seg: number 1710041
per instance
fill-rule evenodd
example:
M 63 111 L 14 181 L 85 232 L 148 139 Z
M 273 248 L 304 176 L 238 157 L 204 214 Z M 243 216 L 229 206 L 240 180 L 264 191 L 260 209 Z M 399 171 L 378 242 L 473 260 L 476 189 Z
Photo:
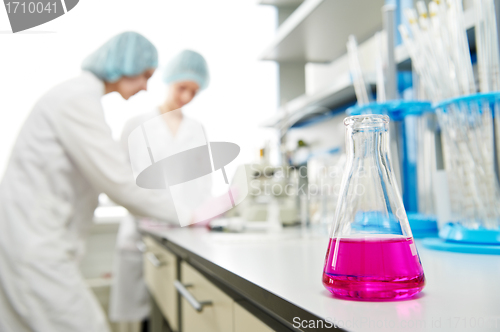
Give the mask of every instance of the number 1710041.
M 49 13 L 57 13 L 57 2 L 50 3 L 34 2 L 28 2 L 24 1 L 22 2 L 6 2 L 5 4 L 8 14 L 14 13 L 44 13 L 42 12 Z

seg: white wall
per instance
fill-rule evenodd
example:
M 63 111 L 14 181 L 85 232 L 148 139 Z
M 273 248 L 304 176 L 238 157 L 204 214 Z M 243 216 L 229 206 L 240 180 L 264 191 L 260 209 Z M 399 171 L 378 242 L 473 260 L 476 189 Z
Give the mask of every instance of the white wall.
M 271 133 L 259 128 L 258 124 L 276 109 L 276 64 L 257 61 L 259 55 L 274 35 L 276 24 L 276 14 L 273 7 L 257 5 L 255 0 L 145 0 L 138 1 L 122 0 L 86 0 L 80 2 L 74 9 L 58 19 L 24 32 L 12 34 L 4 6 L 0 6 L 0 110 L 2 118 L 0 122 L 0 174 L 3 174 L 10 151 L 20 127 L 37 99 L 52 86 L 78 74 L 81 61 L 91 52 L 112 36 L 125 30 L 135 30 L 149 38 L 158 47 L 161 67 L 171 57 L 184 48 L 189 48 L 200 52 L 205 56 L 209 64 L 212 77 L 211 85 L 186 108 L 186 114 L 203 121 L 210 139 L 235 142 L 242 147 L 240 161 L 250 161 L 256 156 L 256 150 Z M 139 94 L 126 103 L 117 94 L 104 97 L 106 115 L 115 136 L 118 137 L 121 127 L 127 118 L 150 109 L 162 102 L 165 88 L 161 81 L 161 72 L 159 69 L 150 81 L 148 92 Z M 230 168 L 226 171 L 231 174 L 235 170 Z

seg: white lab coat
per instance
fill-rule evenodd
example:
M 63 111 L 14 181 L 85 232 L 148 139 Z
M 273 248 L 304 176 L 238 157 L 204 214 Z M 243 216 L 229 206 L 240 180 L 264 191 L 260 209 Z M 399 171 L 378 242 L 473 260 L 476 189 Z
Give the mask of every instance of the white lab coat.
M 149 295 L 143 277 L 143 256 L 137 247 L 137 242 L 142 239 L 137 229 L 138 218 L 130 215 L 123 219 L 118 233 L 113 276 L 113 282 L 110 301 L 109 314 L 111 321 L 118 321 L 132 322 L 144 320 L 149 314 L 150 310 Z M 148 127 L 148 136 L 155 139 L 149 141 L 155 151 L 163 150 L 162 155 L 171 155 L 199 145 L 200 130 L 203 130 L 202 125 L 193 119 L 184 115 L 177 132 L 174 138 L 164 119 L 171 114 L 161 115 L 159 108 L 129 120 L 124 128 L 121 141 L 124 151 L 134 155 L 135 151 L 129 151 L 128 141 L 130 133 L 141 124 L 155 117 L 155 121 Z M 190 203 L 184 207 L 194 212 L 204 202 L 210 198 L 212 182 L 210 177 L 204 177 L 198 181 L 199 190 L 195 192 L 176 192 L 176 195 L 187 196 L 183 200 Z M 131 165 L 136 169 L 138 165 Z M 168 202 L 173 206 L 173 201 Z M 180 112 L 179 109 L 173 112 Z M 134 158 L 130 158 L 133 163 Z
M 168 198 L 157 191 L 144 190 L 136 186 L 129 163 L 123 150 L 112 138 L 111 132 L 105 121 L 100 100 L 104 93 L 104 83 L 88 71 L 79 76 L 54 87 L 37 102 L 22 128 L 15 144 L 3 179 L 0 185 L 0 332 L 38 331 L 43 332 L 109 332 L 103 311 L 86 285 L 78 267 L 78 260 L 84 252 L 84 241 L 91 224 L 99 193 L 105 193 L 114 201 L 135 214 L 170 221 L 174 219 L 173 212 L 164 202 Z

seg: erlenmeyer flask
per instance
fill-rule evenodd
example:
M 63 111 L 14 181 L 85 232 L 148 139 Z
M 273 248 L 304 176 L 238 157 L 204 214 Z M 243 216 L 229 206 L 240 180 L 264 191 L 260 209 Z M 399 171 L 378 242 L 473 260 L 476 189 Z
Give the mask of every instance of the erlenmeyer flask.
M 330 241 L 326 256 L 323 277 L 323 284 L 330 292 L 339 297 L 366 300 L 399 299 L 413 296 L 423 289 L 425 282 L 424 274 L 411 232 L 406 214 L 393 171 L 389 153 L 389 139 L 388 135 L 389 119 L 386 115 L 360 115 L 346 118 L 344 122 L 346 129 L 346 137 L 347 163 L 344 171 L 340 193 L 330 235 Z

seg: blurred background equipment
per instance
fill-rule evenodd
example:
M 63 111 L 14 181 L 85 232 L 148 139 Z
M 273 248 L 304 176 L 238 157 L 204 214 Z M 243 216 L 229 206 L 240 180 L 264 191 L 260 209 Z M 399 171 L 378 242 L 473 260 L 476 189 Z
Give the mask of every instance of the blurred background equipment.
M 448 241 L 471 243 L 500 244 L 496 239 L 500 231 L 500 188 L 498 178 L 498 141 L 495 141 L 494 111 L 500 94 L 498 82 L 500 78 L 497 28 L 494 0 L 478 0 L 473 2 L 475 22 L 475 53 L 471 54 L 465 19 L 465 14 L 461 1 L 430 2 L 428 8 L 423 1 L 416 2 L 417 10 L 410 8 L 406 9 L 405 14 L 410 24 L 411 35 L 404 25 L 400 26 L 400 31 L 417 73 L 425 95 L 435 103 L 434 107 L 440 127 L 443 158 L 446 174 L 450 210 L 442 213 L 438 218 L 440 222 L 440 237 Z M 473 61 L 474 57 L 477 61 L 477 84 L 474 76 Z
M 278 61 L 281 105 L 279 112 L 265 122 L 265 126 L 276 128 L 282 137 L 280 150 L 292 151 L 295 140 L 302 139 L 309 143 L 308 176 L 309 186 L 315 185 L 325 174 L 322 164 L 327 168 L 335 165 L 337 159 L 317 158 L 330 150 L 341 149 L 344 141 L 338 125 L 348 109 L 348 114 L 388 114 L 391 118 L 391 155 L 410 223 L 416 237 L 436 237 L 438 233 L 442 240 L 435 239 L 430 242 L 450 244 L 448 250 L 461 241 L 468 248 L 467 243 L 484 243 L 483 250 L 493 243 L 500 231 L 499 140 L 499 74 L 498 24 L 499 2 L 494 0 L 399 1 L 372 2 L 354 1 L 345 9 L 337 1 L 305 1 L 291 12 L 291 5 L 277 4 L 278 12 L 288 18 L 279 26 L 276 39 L 263 55 L 263 59 Z M 375 21 L 375 16 L 350 22 L 335 17 L 334 11 L 342 9 L 345 15 L 359 6 L 371 6 L 381 14 Z M 323 198 L 315 194 L 309 200 L 311 223 L 319 222 L 329 209 L 322 207 L 321 200 L 331 201 L 330 208 L 336 204 L 334 197 Z M 289 87 L 292 74 L 296 81 L 305 81 L 305 86 Z M 347 42 L 347 47 L 341 51 L 336 43 L 330 43 L 332 39 Z M 321 29 L 335 32 L 331 34 L 319 33 Z

